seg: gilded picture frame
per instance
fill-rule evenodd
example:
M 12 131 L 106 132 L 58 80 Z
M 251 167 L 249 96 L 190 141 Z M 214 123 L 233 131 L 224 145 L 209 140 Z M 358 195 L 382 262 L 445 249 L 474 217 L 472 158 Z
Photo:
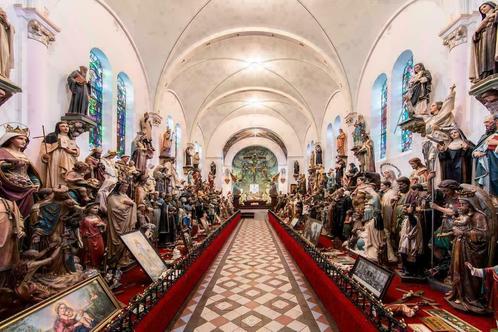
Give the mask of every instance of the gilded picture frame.
M 103 278 L 99 275 L 78 283 L 70 288 L 27 309 L 19 313 L 0 323 L 0 331 L 5 332 L 13 332 L 23 330 L 43 331 L 56 330 L 57 327 L 66 326 L 71 326 L 86 331 L 99 331 L 121 311 L 121 305 L 115 297 Z
M 351 277 L 369 291 L 377 298 L 381 300 L 387 291 L 393 277 L 393 272 L 359 255 L 350 273 Z

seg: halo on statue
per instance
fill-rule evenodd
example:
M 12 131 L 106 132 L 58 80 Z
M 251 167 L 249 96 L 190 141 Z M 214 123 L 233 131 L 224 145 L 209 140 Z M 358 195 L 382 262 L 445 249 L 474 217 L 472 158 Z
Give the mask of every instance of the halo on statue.
M 387 170 L 394 169 L 397 173 L 397 177 L 401 177 L 402 174 L 400 169 L 395 165 L 390 163 L 385 162 L 380 165 L 381 174 L 382 173 Z

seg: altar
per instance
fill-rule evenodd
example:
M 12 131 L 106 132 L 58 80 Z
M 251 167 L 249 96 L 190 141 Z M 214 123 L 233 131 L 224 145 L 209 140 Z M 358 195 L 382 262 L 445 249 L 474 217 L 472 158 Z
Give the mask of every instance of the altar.
M 269 208 L 269 204 L 267 200 L 261 199 L 250 199 L 245 201 L 244 201 L 242 205 L 240 206 L 242 210 L 243 209 L 267 209 Z

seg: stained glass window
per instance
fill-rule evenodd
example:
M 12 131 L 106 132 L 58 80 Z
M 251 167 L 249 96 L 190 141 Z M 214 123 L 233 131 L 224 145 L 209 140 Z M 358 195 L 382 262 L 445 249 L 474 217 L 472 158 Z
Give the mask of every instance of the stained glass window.
M 380 158 L 382 159 L 386 157 L 387 141 L 387 94 L 388 96 L 387 80 L 385 80 L 381 88 L 381 110 L 380 108 L 381 113 L 380 136 Z
M 124 79 L 120 73 L 117 78 L 117 133 L 117 152 L 120 156 L 125 153 L 126 135 L 126 121 L 127 99 L 127 94 L 126 83 Z
M 405 96 L 408 92 L 409 88 L 409 81 L 413 74 L 413 58 L 410 58 L 406 63 L 403 71 L 402 82 L 402 108 L 401 122 L 408 120 L 409 116 L 408 105 L 408 101 L 405 100 Z M 408 130 L 402 130 L 401 135 L 401 151 L 403 152 L 411 150 L 413 138 L 412 137 L 412 132 Z
M 172 130 L 174 129 L 174 125 L 173 118 L 170 116 L 168 116 L 167 119 L 167 127 Z
M 96 127 L 91 129 L 90 133 L 89 142 L 91 147 L 98 147 L 102 146 L 102 117 L 103 95 L 103 67 L 98 55 L 92 50 L 90 53 L 90 66 L 89 66 L 91 90 L 88 113 L 91 118 L 97 123 Z
M 182 165 L 182 161 L 183 157 L 181 149 L 181 128 L 179 124 L 176 124 L 175 131 L 175 151 L 177 167 L 177 170 L 179 170 Z

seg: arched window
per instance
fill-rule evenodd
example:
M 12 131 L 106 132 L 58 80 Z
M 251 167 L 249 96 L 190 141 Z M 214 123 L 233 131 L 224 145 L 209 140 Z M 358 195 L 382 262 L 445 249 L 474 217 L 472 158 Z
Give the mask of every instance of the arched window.
M 371 116 L 371 137 L 374 142 L 374 147 L 375 157 L 377 160 L 386 158 L 387 154 L 388 112 L 388 83 L 386 74 L 382 74 L 377 77 L 372 87 Z
M 404 96 L 408 93 L 409 87 L 409 82 L 411 77 L 413 73 L 413 57 L 410 57 L 406 62 L 403 70 L 402 83 L 402 108 L 401 123 L 409 118 L 408 103 Z M 403 152 L 411 150 L 412 146 L 412 132 L 408 130 L 402 130 L 401 135 L 401 151 Z
M 117 133 L 117 152 L 120 156 L 125 153 L 126 139 L 126 124 L 127 102 L 127 88 L 123 73 L 120 73 L 117 78 Z
M 90 53 L 90 67 L 89 65 L 91 90 L 88 114 L 96 123 L 96 127 L 91 128 L 89 142 L 92 147 L 98 147 L 102 146 L 102 124 L 103 92 L 103 67 L 101 59 L 96 49 L 92 49 Z
M 387 145 L 387 96 L 388 94 L 387 81 L 386 79 L 382 85 L 380 94 L 381 98 L 381 107 L 380 111 L 381 115 L 380 130 L 380 158 L 383 159 L 386 157 Z
M 408 92 L 409 82 L 413 74 L 413 54 L 411 50 L 406 50 L 400 54 L 393 67 L 390 92 L 391 98 L 391 108 L 392 112 L 388 115 L 391 130 L 389 132 L 394 134 L 390 146 L 398 146 L 400 152 L 406 152 L 412 149 L 412 134 L 410 131 L 399 128 L 399 124 L 408 119 L 409 115 L 408 110 L 408 101 L 404 99 Z
M 175 129 L 175 151 L 176 161 L 177 171 L 180 172 L 180 170 L 183 165 L 183 153 L 181 150 L 181 140 L 182 136 L 180 124 L 176 124 Z
M 167 127 L 172 130 L 174 129 L 174 123 L 173 118 L 169 115 L 168 114 L 167 121 Z
M 334 152 L 335 143 L 334 136 L 334 128 L 332 124 L 333 123 L 329 123 L 327 127 L 326 136 L 326 149 L 325 151 L 327 156 L 325 160 L 326 165 L 325 166 L 327 169 L 333 166 L 330 164 L 332 163 L 333 157 L 335 153 Z

